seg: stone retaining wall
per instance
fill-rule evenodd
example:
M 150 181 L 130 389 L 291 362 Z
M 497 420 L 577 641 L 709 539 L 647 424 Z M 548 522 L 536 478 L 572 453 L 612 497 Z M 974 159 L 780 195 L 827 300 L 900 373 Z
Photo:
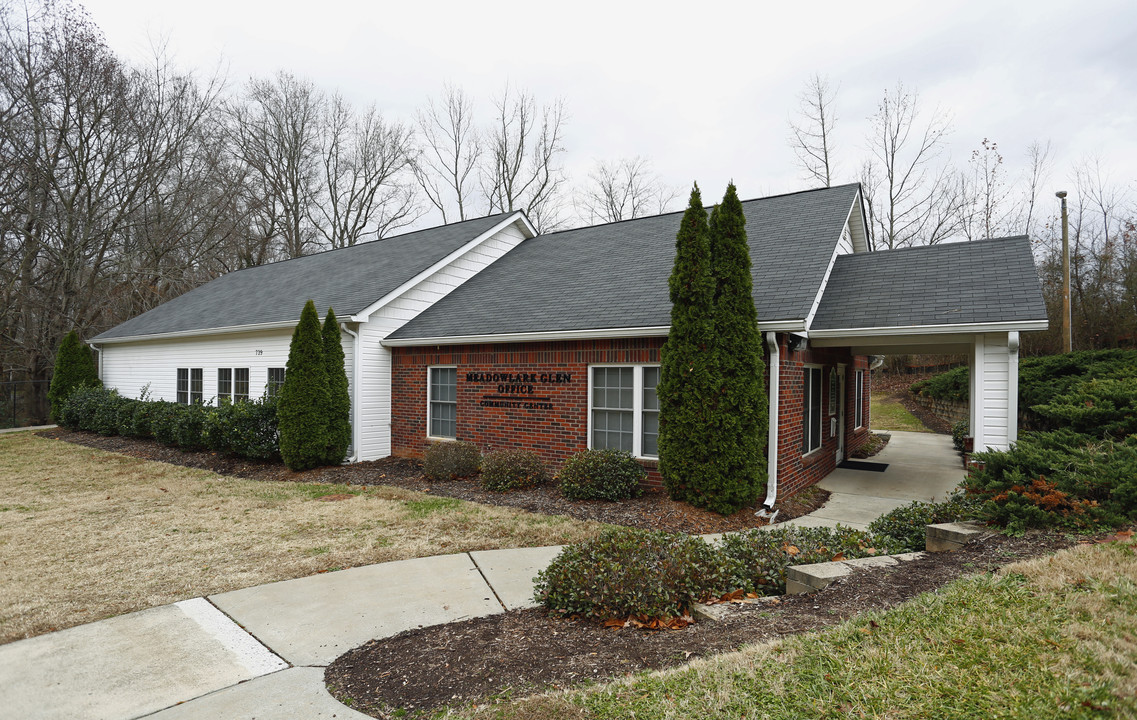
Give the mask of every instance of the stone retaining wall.
M 969 420 L 969 403 L 960 401 L 936 399 L 919 395 L 912 395 L 917 404 L 938 418 L 950 425 Z

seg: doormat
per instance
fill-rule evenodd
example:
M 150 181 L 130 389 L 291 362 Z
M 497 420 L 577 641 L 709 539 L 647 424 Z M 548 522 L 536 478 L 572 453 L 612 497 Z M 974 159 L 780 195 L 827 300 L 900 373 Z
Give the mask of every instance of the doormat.
M 887 469 L 888 463 L 867 462 L 854 460 L 846 460 L 838 465 L 839 468 L 862 471 L 883 472 Z

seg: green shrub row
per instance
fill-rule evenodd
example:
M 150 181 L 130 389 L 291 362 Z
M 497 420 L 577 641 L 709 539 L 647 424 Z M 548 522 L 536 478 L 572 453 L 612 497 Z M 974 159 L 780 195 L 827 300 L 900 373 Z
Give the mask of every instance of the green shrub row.
M 931 503 L 915 501 L 908 505 L 897 508 L 879 517 L 869 525 L 869 532 L 875 536 L 887 538 L 888 544 L 898 552 L 911 552 L 924 550 L 926 546 L 926 525 L 953 522 L 975 519 L 979 516 L 982 501 L 972 495 L 957 492 L 944 503 Z
M 1060 527 L 1077 530 L 1113 527 L 1137 521 L 1137 435 L 1130 435 L 1121 440 L 1103 439 L 1066 429 L 1048 432 L 1026 432 L 1009 451 L 976 453 L 973 458 L 983 463 L 982 469 L 972 469 L 964 483 L 966 490 L 983 502 L 979 517 L 1017 532 L 1036 527 Z
M 594 539 L 566 547 L 535 580 L 535 599 L 549 610 L 562 614 L 602 619 L 642 616 L 661 618 L 683 616 L 693 604 L 737 590 L 765 595 L 784 594 L 786 572 L 789 566 L 893 552 L 889 540 L 847 528 L 768 528 L 725 536 L 721 548 L 689 535 L 619 528 L 608 530 Z
M 189 450 L 206 448 L 251 458 L 264 459 L 276 458 L 279 454 L 275 399 L 265 399 L 248 402 L 224 403 L 220 406 L 188 405 L 144 399 L 123 398 L 116 390 L 85 385 L 73 391 L 59 410 L 59 423 L 65 427 L 94 432 L 107 436 L 118 435 L 129 437 L 152 438 L 162 444 Z
M 429 480 L 442 481 L 472 477 L 480 472 L 480 482 L 485 489 L 500 492 L 534 487 L 547 481 L 549 476 L 544 464 L 536 453 L 526 450 L 499 450 L 490 452 L 483 457 L 475 444 L 467 441 L 444 441 L 431 444 L 424 453 L 423 473 Z M 569 499 L 617 501 L 642 495 L 642 483 L 646 478 L 646 471 L 628 452 L 611 449 L 582 451 L 566 460 L 557 478 L 563 495 Z

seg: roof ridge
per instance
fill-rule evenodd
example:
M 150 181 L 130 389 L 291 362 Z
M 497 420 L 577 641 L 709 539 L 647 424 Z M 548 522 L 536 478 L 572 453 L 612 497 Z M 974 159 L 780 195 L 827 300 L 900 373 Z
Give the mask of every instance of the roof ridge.
M 682 215 L 687 209 L 679 210 L 618 220 L 547 232 L 539 234 L 535 237 L 544 237 L 582 230 L 606 227 L 626 223 L 666 217 L 673 215 Z M 819 188 L 814 188 L 748 199 L 739 201 L 743 204 L 790 197 L 797 195 L 855 187 L 860 187 L 860 183 L 847 183 L 841 185 Z M 704 210 L 710 212 L 715 205 L 704 205 Z
M 442 224 L 410 231 L 382 238 L 378 238 L 361 243 L 337 248 L 328 248 L 312 254 L 295 257 L 287 258 L 257 265 L 253 265 L 224 273 L 216 279 L 239 273 L 244 271 L 280 265 L 292 261 L 324 256 L 334 252 L 352 250 L 363 248 L 386 241 L 404 238 L 421 233 L 434 231 L 467 223 L 503 217 L 519 212 L 515 210 Z
M 875 255 L 930 250 L 935 248 L 950 247 L 963 247 L 972 245 L 1025 239 L 1029 241 L 1029 235 L 1024 234 L 1020 235 L 1005 236 L 994 238 L 985 238 L 977 240 L 963 240 L 947 242 L 941 242 L 933 244 L 915 245 L 897 248 L 876 250 L 866 253 L 860 253 L 844 254 L 839 257 L 865 257 Z

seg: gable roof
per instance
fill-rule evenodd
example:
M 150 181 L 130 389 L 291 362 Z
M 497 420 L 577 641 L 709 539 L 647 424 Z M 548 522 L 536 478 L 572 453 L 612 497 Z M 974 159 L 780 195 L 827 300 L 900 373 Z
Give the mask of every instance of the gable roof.
M 676 237 L 683 212 L 662 215 L 552 233 L 527 240 L 389 336 L 394 343 L 426 339 L 633 328 L 665 329 L 670 323 L 668 281 L 674 261 Z M 743 202 L 754 280 L 754 297 L 759 321 L 805 320 L 817 296 L 844 226 L 859 193 L 859 184 L 841 186 Z
M 1047 313 L 1035 267 L 1029 238 L 1017 237 L 935 245 L 842 256 L 837 258 L 810 331 L 1046 321 Z
M 513 212 L 474 219 L 293 259 L 231 272 L 129 320 L 93 338 L 92 343 L 128 338 L 185 333 L 251 326 L 295 323 L 306 301 L 312 298 L 321 315 L 331 306 L 341 319 L 357 314 L 478 237 L 523 215 Z

